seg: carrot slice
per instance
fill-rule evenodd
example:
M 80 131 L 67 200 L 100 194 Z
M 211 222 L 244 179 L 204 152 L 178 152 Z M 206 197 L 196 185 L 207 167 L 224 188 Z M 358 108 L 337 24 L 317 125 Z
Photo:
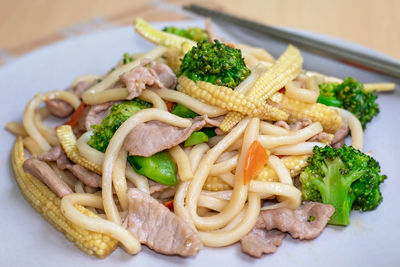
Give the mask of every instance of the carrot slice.
M 86 106 L 86 104 L 82 102 L 78 108 L 75 111 L 69 119 L 65 124 L 65 125 L 69 125 L 73 128 L 75 127 L 79 120 Z
M 245 185 L 249 184 L 252 178 L 258 174 L 268 160 L 268 156 L 263 146 L 257 141 L 253 141 L 248 151 L 247 151 L 244 168 L 244 183 Z
M 173 200 L 169 200 L 171 201 L 168 201 L 164 203 L 162 204 L 170 210 L 173 211 Z
M 172 112 L 172 109 L 175 104 L 176 103 L 172 102 L 168 101 L 166 105 L 167 105 L 168 112 Z

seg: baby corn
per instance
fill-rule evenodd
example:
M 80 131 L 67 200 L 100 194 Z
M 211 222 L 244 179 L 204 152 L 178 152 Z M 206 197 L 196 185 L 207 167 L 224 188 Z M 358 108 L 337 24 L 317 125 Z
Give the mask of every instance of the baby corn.
M 301 172 L 308 164 L 307 160 L 309 156 L 307 155 L 299 155 L 297 156 L 288 156 L 283 158 L 282 161 L 284 165 L 288 170 L 290 174 L 291 177 L 294 177 L 300 174 Z M 275 182 L 279 181 L 278 178 L 277 174 L 275 172 L 270 166 L 266 165 L 254 179 L 256 180 L 268 182 Z
M 221 178 L 214 176 L 210 176 L 208 177 L 207 177 L 206 181 L 203 187 L 203 189 L 210 191 L 218 191 L 231 190 L 232 188 L 231 186 L 224 182 Z
M 272 67 L 259 77 L 250 91 L 247 95 L 256 99 L 262 103 L 272 95 L 286 85 L 290 81 L 297 77 L 301 70 L 303 60 L 298 49 L 291 45 L 290 44 L 287 50 L 286 50 L 272 66 Z M 243 115 L 237 112 L 229 112 L 222 123 L 219 128 L 223 131 L 228 131 L 242 119 Z
M 342 119 L 339 115 L 337 111 L 325 105 L 318 103 L 307 103 L 296 100 L 288 97 L 283 94 L 277 93 L 270 98 L 270 100 L 278 104 L 281 109 L 289 113 L 290 118 L 298 120 L 299 119 L 308 118 L 315 122 L 320 122 L 326 132 L 330 133 L 334 133 L 341 127 L 342 123 Z
M 211 105 L 213 105 L 232 111 L 236 111 L 248 116 L 257 117 L 261 117 L 262 119 L 277 120 L 285 120 L 289 117 L 286 113 L 274 107 L 267 104 L 263 104 L 255 98 L 246 96 L 235 91 L 230 88 L 222 86 L 217 86 L 207 82 L 201 81 L 195 82 L 184 76 L 180 76 L 178 81 L 181 86 L 177 89 Z
M 76 138 L 72 130 L 71 126 L 67 125 L 62 125 L 57 128 L 56 133 L 60 143 L 62 146 L 68 158 L 73 161 L 73 162 L 101 175 L 102 173 L 102 166 L 95 163 L 81 156 L 77 148 L 76 143 Z
M 137 33 L 147 40 L 157 45 L 162 45 L 168 47 L 173 47 L 181 50 L 184 54 L 197 44 L 189 39 L 172 34 L 166 32 L 160 31 L 154 28 L 141 18 L 137 17 L 135 21 L 134 26 Z
M 61 201 L 48 187 L 32 175 L 24 172 L 23 168 L 23 164 L 25 160 L 24 148 L 23 146 L 22 137 L 18 137 L 12 152 L 12 164 L 16 180 L 24 197 L 32 206 L 35 210 L 43 216 L 45 220 L 55 227 L 59 231 L 66 235 L 65 236 L 84 252 L 90 255 L 95 255 L 100 258 L 104 258 L 108 255 L 117 247 L 118 241 L 104 234 L 87 230 L 74 224 L 65 218 L 61 211 L 60 205 Z M 88 216 L 98 216 L 93 213 L 82 206 L 78 205 L 77 207 L 79 211 Z

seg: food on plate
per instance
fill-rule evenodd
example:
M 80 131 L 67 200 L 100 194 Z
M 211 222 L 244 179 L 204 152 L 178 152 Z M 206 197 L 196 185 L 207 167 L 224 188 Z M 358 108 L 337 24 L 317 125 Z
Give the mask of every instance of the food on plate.
M 302 69 L 303 59 L 299 50 L 292 45 L 276 60 L 263 49 L 223 40 L 215 35 L 208 22 L 206 29 L 166 27 L 161 32 L 138 17 L 134 28 L 142 36 L 156 45 L 150 52 L 134 54 L 125 53 L 120 61 L 105 75 L 80 75 L 67 90 L 37 93 L 27 105 L 21 123 L 11 122 L 6 126 L 17 138 L 11 156 L 15 177 L 25 198 L 44 218 L 85 253 L 104 258 L 119 245 L 128 253 L 136 255 L 144 244 L 156 252 L 168 255 L 195 256 L 204 247 L 224 247 L 240 242 L 243 252 L 255 257 L 275 252 L 287 234 L 299 239 L 314 239 L 322 233 L 327 224 L 348 225 L 350 210 L 373 210 L 382 202 L 381 185 L 387 176 L 380 174 L 379 163 L 363 151 L 363 128 L 379 111 L 374 90 L 351 78 L 341 80 Z M 45 120 L 51 115 L 61 119 L 55 128 L 49 126 Z M 344 145 L 350 131 L 351 146 Z

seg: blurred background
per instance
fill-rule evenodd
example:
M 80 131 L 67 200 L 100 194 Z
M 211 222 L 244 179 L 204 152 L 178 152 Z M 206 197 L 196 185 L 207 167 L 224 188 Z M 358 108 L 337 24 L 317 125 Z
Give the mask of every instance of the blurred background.
M 163 21 L 183 20 L 192 18 L 190 14 L 181 10 L 182 5 L 194 3 L 210 8 L 227 12 L 271 25 L 284 26 L 316 32 L 351 41 L 382 52 L 396 59 L 400 59 L 400 17 L 398 13 L 400 9 L 400 0 L 394 0 L 278 0 L 206 0 L 202 1 L 180 0 L 120 0 L 116 1 L 104 0 L 33 0 L 0 0 L 0 64 L 4 63 L 39 47 L 74 36 L 120 26 L 130 25 L 136 16 L 140 16 L 150 22 Z

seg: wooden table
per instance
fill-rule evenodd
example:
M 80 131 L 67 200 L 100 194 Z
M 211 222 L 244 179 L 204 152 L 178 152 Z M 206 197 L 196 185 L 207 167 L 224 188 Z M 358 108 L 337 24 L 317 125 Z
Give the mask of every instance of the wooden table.
M 187 0 L 168 0 L 162 1 L 134 0 L 120 0 L 116 1 L 102 0 L 71 0 L 67 1 L 59 0 L 0 0 L 0 63 L 21 55 L 41 46 L 76 35 L 117 25 L 130 25 L 136 16 L 141 16 L 150 22 L 165 21 L 189 18 L 188 14 L 183 13 L 178 7 L 195 1 Z M 400 17 L 398 13 L 400 9 L 400 0 L 297 0 L 206 0 L 195 2 L 208 7 L 228 12 L 268 24 L 292 27 L 317 32 L 352 41 L 380 51 L 400 60 Z

